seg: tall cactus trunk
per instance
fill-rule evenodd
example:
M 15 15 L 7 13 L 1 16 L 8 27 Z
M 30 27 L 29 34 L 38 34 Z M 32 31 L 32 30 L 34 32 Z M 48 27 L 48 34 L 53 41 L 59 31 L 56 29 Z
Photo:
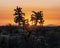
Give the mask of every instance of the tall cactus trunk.
M 19 27 L 21 25 L 19 21 L 18 23 Z
M 43 26 L 43 24 L 41 22 L 40 25 L 41 29 Z
M 37 26 L 37 19 L 35 22 L 35 26 Z
M 25 21 L 23 21 L 23 30 L 25 27 Z

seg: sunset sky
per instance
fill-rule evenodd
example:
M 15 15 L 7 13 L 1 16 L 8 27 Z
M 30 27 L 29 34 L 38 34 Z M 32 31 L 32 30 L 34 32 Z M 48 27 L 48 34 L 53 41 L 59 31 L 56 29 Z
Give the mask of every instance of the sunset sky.
M 0 25 L 5 25 L 10 23 L 11 24 L 15 24 L 14 21 L 14 14 L 13 16 L 14 12 L 14 8 L 16 8 L 16 6 L 22 7 L 22 11 L 26 14 L 25 16 L 27 17 L 24 17 L 30 19 L 30 17 L 32 13 L 31 11 L 35 10 L 33 11 L 39 11 L 39 10 L 43 11 L 44 18 L 45 22 L 44 25 L 54 24 L 55 25 L 60 25 L 60 0 L 0 0 Z

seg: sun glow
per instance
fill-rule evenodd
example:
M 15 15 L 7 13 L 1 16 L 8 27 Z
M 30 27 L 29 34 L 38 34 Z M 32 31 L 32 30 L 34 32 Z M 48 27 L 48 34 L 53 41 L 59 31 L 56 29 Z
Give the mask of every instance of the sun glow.
M 36 23 L 33 22 L 32 24 L 32 21 L 29 21 L 29 25 L 34 25 Z
M 44 25 L 53 24 L 60 25 L 60 21 L 59 23 L 60 19 L 60 0 L 22 0 L 24 1 L 16 0 L 0 0 L 0 25 L 4 25 L 9 23 L 12 24 L 16 24 L 14 21 L 14 17 L 13 13 L 14 15 L 14 10 L 16 6 L 17 6 L 21 7 L 23 12 L 26 14 L 25 18 L 30 19 L 30 17 L 32 13 L 32 11 L 37 11 L 42 10 L 43 11 L 43 15 L 44 19 L 45 20 Z M 31 22 L 33 21 L 29 21 L 29 22 L 30 25 L 35 24 Z M 38 5 L 37 3 L 38 1 Z M 39 23 L 39 25 L 40 25 L 40 24 Z
M 32 23 L 33 22 L 29 21 L 29 25 L 32 25 Z

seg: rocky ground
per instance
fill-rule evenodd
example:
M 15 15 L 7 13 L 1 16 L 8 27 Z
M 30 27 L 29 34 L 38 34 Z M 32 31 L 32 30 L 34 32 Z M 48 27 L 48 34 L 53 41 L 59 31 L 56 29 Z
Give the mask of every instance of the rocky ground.
M 60 48 L 60 26 L 48 27 L 43 27 L 42 29 L 39 27 L 37 27 L 37 29 L 28 30 L 26 29 L 21 28 L 23 27 L 13 26 L 0 26 L 0 48 Z

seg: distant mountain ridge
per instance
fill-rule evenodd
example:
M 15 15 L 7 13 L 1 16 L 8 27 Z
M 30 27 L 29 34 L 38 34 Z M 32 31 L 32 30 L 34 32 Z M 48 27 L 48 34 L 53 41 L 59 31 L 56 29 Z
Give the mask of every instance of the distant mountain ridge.
M 58 26 L 60 25 L 50 24 L 45 26 L 50 27 Z

